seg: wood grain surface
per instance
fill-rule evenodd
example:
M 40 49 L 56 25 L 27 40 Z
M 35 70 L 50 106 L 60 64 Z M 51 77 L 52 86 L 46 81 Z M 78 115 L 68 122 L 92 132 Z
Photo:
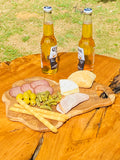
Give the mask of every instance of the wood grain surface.
M 120 142 L 119 138 L 120 132 L 120 94 L 117 94 L 115 103 L 107 109 L 105 108 L 97 109 L 92 111 L 72 118 L 68 121 L 59 129 L 57 134 L 49 132 L 43 134 L 39 132 L 34 131 L 30 129 L 24 125 L 18 122 L 13 122 L 9 121 L 6 117 L 5 110 L 5 105 L 0 98 L 0 159 L 8 160 L 30 160 L 38 144 L 41 137 L 43 136 L 43 142 L 40 150 L 36 158 L 36 160 L 75 160 L 75 159 L 80 160 L 92 159 L 93 160 L 120 160 Z M 0 97 L 7 90 L 11 88 L 13 83 L 22 79 L 39 76 L 51 79 L 57 82 L 61 79 L 67 78 L 70 74 L 77 70 L 77 53 L 69 53 L 59 53 L 59 70 L 56 74 L 51 76 L 41 73 L 40 62 L 40 55 L 32 55 L 16 59 L 8 65 L 4 63 L 0 63 Z M 96 55 L 95 60 L 95 65 L 94 72 L 96 75 L 96 82 L 108 86 L 113 77 L 118 74 L 120 66 L 120 60 L 103 56 Z

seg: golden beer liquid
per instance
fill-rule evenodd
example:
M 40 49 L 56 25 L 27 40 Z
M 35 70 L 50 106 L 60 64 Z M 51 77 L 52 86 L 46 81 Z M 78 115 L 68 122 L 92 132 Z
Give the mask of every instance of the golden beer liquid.
M 94 63 L 94 51 L 95 45 L 94 41 L 92 37 L 92 24 L 83 24 L 82 27 L 82 37 L 80 41 L 79 42 L 79 47 L 84 49 L 85 62 L 84 69 L 85 70 L 93 71 Z
M 43 36 L 41 42 L 41 46 L 42 58 L 42 62 L 41 62 L 43 67 L 42 68 L 42 72 L 46 74 L 53 74 L 57 72 L 57 68 L 55 69 L 51 69 L 50 61 L 49 58 L 51 47 L 56 46 L 57 44 L 56 37 L 55 39 L 54 33 L 53 24 L 49 23 L 47 23 L 43 25 Z M 56 60 L 57 62 L 57 58 L 56 56 Z

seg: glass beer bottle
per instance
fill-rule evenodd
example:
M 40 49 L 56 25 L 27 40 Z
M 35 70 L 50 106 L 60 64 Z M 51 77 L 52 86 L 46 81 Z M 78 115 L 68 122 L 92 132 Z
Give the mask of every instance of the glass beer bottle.
M 41 64 L 42 72 L 46 74 L 53 74 L 57 72 L 58 65 L 57 62 L 57 43 L 56 39 L 54 35 L 54 31 L 52 17 L 52 7 L 50 7 L 46 6 L 45 8 L 44 6 L 44 14 L 43 31 L 43 36 L 41 40 Z
M 84 18 L 82 28 L 82 37 L 80 41 L 79 40 L 78 53 L 78 58 L 79 62 L 78 63 L 78 69 L 80 70 L 84 70 L 82 69 L 86 70 L 93 71 L 94 65 L 94 55 L 95 57 L 94 53 L 95 45 L 94 41 L 92 37 L 92 9 L 90 8 L 85 8 L 84 11 Z

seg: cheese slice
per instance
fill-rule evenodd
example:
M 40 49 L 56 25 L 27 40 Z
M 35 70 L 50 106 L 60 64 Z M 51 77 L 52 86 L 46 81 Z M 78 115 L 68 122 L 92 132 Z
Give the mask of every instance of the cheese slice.
M 60 90 L 62 95 L 67 95 L 75 93 L 78 93 L 79 92 L 79 88 L 77 84 L 71 80 L 65 79 L 61 79 L 59 82 L 60 86 Z

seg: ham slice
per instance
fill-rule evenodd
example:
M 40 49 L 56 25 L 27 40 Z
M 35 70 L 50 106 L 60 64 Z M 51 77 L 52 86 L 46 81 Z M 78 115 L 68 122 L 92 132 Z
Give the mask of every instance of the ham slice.
M 28 90 L 31 90 L 33 93 L 34 91 L 30 84 L 28 83 L 26 83 L 21 86 L 21 90 L 24 92 Z
M 23 93 L 23 92 L 19 86 L 15 87 L 14 87 L 10 89 L 9 93 L 12 97 L 16 97 L 19 93 Z
M 9 93 L 12 97 L 16 97 L 19 93 L 23 93 L 28 90 L 30 90 L 34 93 L 36 94 L 40 92 L 49 91 L 51 95 L 53 92 L 53 88 L 51 87 L 50 86 L 48 81 L 46 80 L 40 79 L 42 80 L 37 80 L 30 83 L 26 83 L 21 86 L 14 87 L 10 89 Z
M 31 87 L 34 88 L 37 86 L 43 85 L 44 86 L 50 86 L 48 81 L 46 80 L 36 80 L 38 81 L 34 81 L 30 83 Z
M 69 112 L 70 110 L 80 103 L 81 103 L 89 99 L 89 95 L 81 93 L 76 93 L 68 95 L 62 99 L 61 100 L 59 104 L 58 104 L 56 109 L 57 109 L 58 112 L 65 113 Z
M 34 90 L 35 94 L 42 92 L 49 91 L 51 95 L 52 93 L 53 95 L 53 91 L 54 91 L 52 87 L 48 86 L 38 85 L 40 86 L 35 87 Z

